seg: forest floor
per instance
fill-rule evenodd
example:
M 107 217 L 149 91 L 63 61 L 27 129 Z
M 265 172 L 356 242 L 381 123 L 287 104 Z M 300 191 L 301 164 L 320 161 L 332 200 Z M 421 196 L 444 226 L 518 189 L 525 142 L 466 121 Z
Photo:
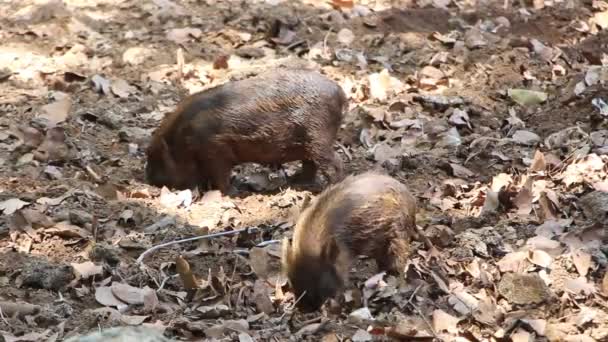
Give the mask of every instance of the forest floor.
M 6 341 L 52 341 L 112 326 L 143 325 L 157 328 L 171 338 L 191 340 L 430 341 L 608 341 L 608 255 L 606 229 L 608 218 L 608 4 L 604 1 L 468 1 L 464 0 L 348 1 L 86 0 L 0 1 L 0 253 L 0 333 Z M 304 67 L 316 69 L 341 84 L 351 101 L 336 146 L 348 174 L 381 168 L 408 186 L 419 201 L 417 221 L 438 250 L 439 258 L 419 243 L 404 280 L 378 273 L 370 259 L 361 258 L 353 267 L 349 286 L 335 305 L 307 315 L 292 309 L 294 299 L 279 269 L 280 242 L 256 248 L 259 243 L 289 236 L 302 201 L 320 190 L 292 188 L 278 172 L 254 164 L 235 167 L 233 181 L 241 189 L 237 197 L 222 197 L 218 192 L 172 191 L 144 184 L 145 147 L 158 123 L 188 94 L 277 67 Z M 158 244 L 208 233 L 253 228 L 238 234 L 173 245 L 147 254 L 140 265 L 135 261 L 143 252 Z M 287 175 L 299 170 L 298 162 L 285 165 Z M 195 291 L 187 286 L 192 274 L 198 281 Z

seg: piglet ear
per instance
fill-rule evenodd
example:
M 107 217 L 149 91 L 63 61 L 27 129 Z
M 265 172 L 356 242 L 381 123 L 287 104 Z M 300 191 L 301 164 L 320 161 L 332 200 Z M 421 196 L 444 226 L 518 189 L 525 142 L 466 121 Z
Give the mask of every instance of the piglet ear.
M 336 239 L 335 238 L 331 238 L 326 242 L 324 246 L 322 246 L 321 255 L 322 259 L 330 263 L 335 263 L 339 255 L 339 250 Z
M 293 259 L 292 261 L 293 256 L 291 246 L 289 239 L 286 236 L 282 241 L 282 259 L 281 259 L 284 272 L 288 272 L 289 269 L 292 264 Z

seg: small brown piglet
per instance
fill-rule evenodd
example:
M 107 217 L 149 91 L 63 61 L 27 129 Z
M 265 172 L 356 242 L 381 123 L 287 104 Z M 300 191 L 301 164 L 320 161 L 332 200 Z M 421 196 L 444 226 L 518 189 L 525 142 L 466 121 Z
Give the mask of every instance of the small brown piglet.
M 299 307 L 306 312 L 318 309 L 327 299 L 336 295 L 346 283 L 350 267 L 357 255 L 365 255 L 375 259 L 379 269 L 394 273 L 403 273 L 410 250 L 410 240 L 417 235 L 415 224 L 416 200 L 402 183 L 386 175 L 373 172 L 369 172 L 354 176 L 350 176 L 342 181 L 327 188 L 301 212 L 296 223 L 291 245 L 286 237 L 283 241 L 282 262 L 284 271 L 297 299 L 304 294 L 298 303 Z
M 347 107 L 347 99 L 342 89 L 338 84 L 316 72 L 299 69 L 278 69 L 243 80 L 230 82 L 195 94 L 184 100 L 175 111 L 166 117 L 153 136 L 147 151 L 146 181 L 153 185 L 183 189 L 209 185 L 225 194 L 234 194 L 235 189 L 230 184 L 231 168 L 239 164 L 249 162 L 275 166 L 283 163 L 300 160 L 304 163 L 300 178 L 307 181 L 314 181 L 318 169 L 332 184 L 342 179 L 342 161 L 332 148 L 342 121 L 343 112 Z

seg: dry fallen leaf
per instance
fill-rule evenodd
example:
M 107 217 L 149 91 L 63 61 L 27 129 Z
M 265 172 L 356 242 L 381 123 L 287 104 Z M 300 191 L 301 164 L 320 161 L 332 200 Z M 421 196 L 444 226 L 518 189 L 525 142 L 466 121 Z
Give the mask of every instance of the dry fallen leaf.
M 113 282 L 111 286 L 111 290 L 113 295 L 120 300 L 129 304 L 139 305 L 144 303 L 144 293 L 143 289 L 131 286 L 123 283 Z
M 127 98 L 127 97 L 135 92 L 135 87 L 132 86 L 123 79 L 118 79 L 114 81 L 113 81 L 111 85 L 111 89 L 113 93 L 117 96 L 121 98 Z
M 534 339 L 533 335 L 526 331 L 522 329 L 517 329 L 511 336 L 511 341 L 514 342 L 532 342 L 535 340 Z
M 529 259 L 532 263 L 545 268 L 551 268 L 551 265 L 553 261 L 553 259 L 547 252 L 540 250 L 529 251 Z
M 113 294 L 110 286 L 103 286 L 95 288 L 95 299 L 101 304 L 105 306 L 114 306 L 120 309 L 128 306 L 129 305 L 121 301 Z
M 193 38 L 196 39 L 200 38 L 202 34 L 201 30 L 197 28 L 176 28 L 170 30 L 167 34 L 167 39 L 174 42 L 178 44 L 182 44 L 187 42 Z
M 72 106 L 72 102 L 70 98 L 66 96 L 54 102 L 49 104 L 42 107 L 40 117 L 46 120 L 47 128 L 51 128 L 62 122 L 63 122 L 67 119 L 70 112 Z
M 451 315 L 440 309 L 433 310 L 433 327 L 436 332 L 441 332 L 446 331 L 450 333 L 455 334 L 459 332 L 457 326 L 460 319 Z
M 21 200 L 17 198 L 13 198 L 0 202 L 0 210 L 3 211 L 4 215 L 12 215 L 13 213 L 27 205 L 31 204 L 29 203 Z
M 103 271 L 103 267 L 100 265 L 96 265 L 92 262 L 88 261 L 81 263 L 72 263 L 71 265 L 74 269 L 76 276 L 81 278 L 86 279 L 92 276 L 97 275 L 101 275 Z
M 589 295 L 595 293 L 595 285 L 587 281 L 586 277 L 578 277 L 580 278 L 566 280 L 564 289 L 570 292 L 576 294 L 582 294 Z
M 71 224 L 67 221 L 57 222 L 54 227 L 48 228 L 44 230 L 47 234 L 59 236 L 65 238 L 87 238 L 91 237 L 91 232 L 77 226 Z
M 263 312 L 269 315 L 275 311 L 272 301 L 270 297 L 270 290 L 265 281 L 258 279 L 254 284 L 253 297 L 253 301 L 254 301 L 259 312 Z
M 250 265 L 258 277 L 264 279 L 268 277 L 269 273 L 269 266 L 270 258 L 268 254 L 264 248 L 255 247 L 250 250 L 249 259 Z
M 592 261 L 590 254 L 580 249 L 579 249 L 572 252 L 572 259 L 575 266 L 578 272 L 581 277 L 585 277 L 590 269 Z
M 338 32 L 337 37 L 338 41 L 342 44 L 346 46 L 348 46 L 354 41 L 355 37 L 354 33 L 350 30 L 346 28 L 343 28 Z
M 93 84 L 93 88 L 96 92 L 101 93 L 106 95 L 110 94 L 111 88 L 111 84 L 109 80 L 100 75 L 94 75 L 91 79 L 91 83 Z

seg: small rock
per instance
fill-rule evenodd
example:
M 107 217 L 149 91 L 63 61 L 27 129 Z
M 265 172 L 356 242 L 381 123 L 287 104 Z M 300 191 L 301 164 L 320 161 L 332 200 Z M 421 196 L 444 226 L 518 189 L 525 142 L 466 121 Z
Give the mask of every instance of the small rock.
M 50 179 L 55 180 L 61 179 L 64 177 L 63 176 L 59 168 L 55 166 L 49 165 L 45 167 L 44 172 Z
M 44 261 L 34 261 L 24 266 L 21 275 L 22 279 L 21 284 L 27 287 L 51 290 L 56 291 L 62 290 L 74 277 L 72 266 L 66 265 L 51 264 Z
M 82 210 L 74 209 L 76 210 L 71 210 L 68 215 L 69 221 L 73 224 L 81 227 L 88 223 L 91 223 L 93 220 L 93 216 L 89 213 Z
M 501 295 L 506 298 L 508 302 L 521 305 L 539 304 L 549 299 L 550 295 L 549 289 L 541 277 L 537 273 L 529 274 L 506 273 L 503 276 L 498 286 L 498 290 Z
M 608 193 L 601 191 L 593 191 L 585 195 L 580 198 L 579 203 L 583 210 L 586 216 L 597 223 L 602 224 L 606 222 L 606 218 L 608 218 Z

